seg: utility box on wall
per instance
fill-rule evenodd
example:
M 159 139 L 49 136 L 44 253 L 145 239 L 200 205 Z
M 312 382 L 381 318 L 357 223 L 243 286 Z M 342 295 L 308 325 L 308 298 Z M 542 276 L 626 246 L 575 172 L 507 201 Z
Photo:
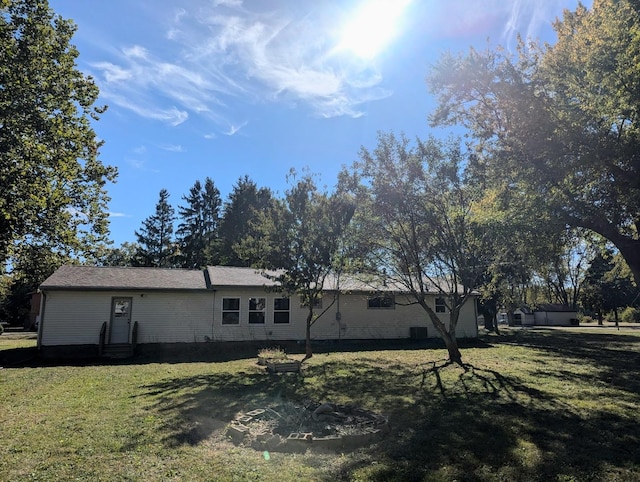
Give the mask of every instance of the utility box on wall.
M 415 340 L 420 340 L 427 339 L 428 336 L 427 331 L 427 327 L 410 327 L 410 339 Z

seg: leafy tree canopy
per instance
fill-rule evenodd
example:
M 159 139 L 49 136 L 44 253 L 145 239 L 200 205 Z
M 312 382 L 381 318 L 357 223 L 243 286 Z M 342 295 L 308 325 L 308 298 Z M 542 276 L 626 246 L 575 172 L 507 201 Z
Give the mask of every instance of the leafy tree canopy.
M 93 80 L 78 70 L 76 64 L 78 52 L 70 42 L 75 30 L 73 23 L 54 14 L 45 0 L 4 0 L 0 4 L 0 260 L 4 268 L 8 260 L 13 267 L 21 264 L 16 258 L 22 250 L 15 249 L 25 243 L 37 246 L 46 245 L 64 256 L 66 252 L 74 251 L 90 257 L 95 246 L 108 238 L 108 224 L 106 183 L 115 180 L 116 170 L 101 163 L 97 156 L 101 144 L 91 126 L 91 119 L 97 119 L 104 109 L 93 107 L 98 95 L 98 89 Z
M 528 186 L 527 195 L 540 197 L 545 211 L 568 225 L 592 230 L 612 242 L 625 258 L 640 285 L 640 63 L 640 17 L 636 3 L 629 0 L 596 0 L 590 10 L 581 5 L 574 12 L 565 11 L 563 18 L 554 24 L 559 40 L 553 45 L 521 44 L 516 58 L 499 49 L 480 52 L 473 49 L 465 55 L 444 55 L 430 73 L 427 84 L 439 98 L 439 107 L 431 116 L 432 125 L 465 125 L 476 140 L 478 164 L 488 173 Z

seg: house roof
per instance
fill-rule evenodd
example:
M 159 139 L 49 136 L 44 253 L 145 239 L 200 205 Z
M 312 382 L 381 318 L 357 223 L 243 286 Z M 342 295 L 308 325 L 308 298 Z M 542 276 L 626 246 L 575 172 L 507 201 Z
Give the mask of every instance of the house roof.
M 268 275 L 276 276 L 283 271 L 263 271 L 254 268 L 219 266 L 208 266 L 207 271 L 212 288 L 247 287 L 276 287 L 279 283 L 268 277 Z M 408 291 L 399 284 L 391 282 L 383 282 L 378 278 L 348 274 L 342 274 L 340 278 L 330 275 L 325 279 L 323 290 L 327 291 L 376 292 L 393 292 L 400 293 Z M 429 293 L 436 294 L 442 292 L 432 283 L 429 287 Z
M 279 284 L 263 275 L 261 271 L 255 268 L 223 266 L 208 266 L 207 271 L 211 285 L 214 289 L 217 287 L 252 287 L 275 286 Z M 269 274 L 277 275 L 279 273 L 271 270 Z
M 208 288 L 204 274 L 201 270 L 121 267 L 101 267 L 65 265 L 61 267 L 41 284 L 40 288 L 44 290 L 116 290 L 204 290 Z
M 567 305 L 557 304 L 538 304 L 535 311 L 540 312 L 576 312 L 577 310 Z
M 279 275 L 278 271 L 265 271 L 244 267 L 210 266 L 203 270 L 170 269 L 139 267 L 101 267 L 66 265 L 60 268 L 41 284 L 40 289 L 45 290 L 199 290 L 226 288 L 236 288 L 269 287 L 278 286 L 277 282 L 264 274 Z M 407 292 L 404 288 L 396 284 L 369 277 L 360 277 L 352 275 L 342 275 L 339 280 L 334 276 L 328 276 L 324 285 L 325 291 L 378 292 Z M 430 286 L 429 293 L 436 294 L 440 292 L 435 286 Z

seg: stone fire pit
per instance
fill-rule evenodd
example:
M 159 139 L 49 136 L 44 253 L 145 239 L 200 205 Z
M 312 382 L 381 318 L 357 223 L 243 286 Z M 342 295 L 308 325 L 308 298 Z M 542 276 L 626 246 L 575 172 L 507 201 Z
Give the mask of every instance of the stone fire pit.
M 230 424 L 226 434 L 238 445 L 250 446 L 260 451 L 293 452 L 299 453 L 311 449 L 322 449 L 335 451 L 352 450 L 372 443 L 380 439 L 389 429 L 388 421 L 386 417 L 352 406 L 342 406 L 330 403 L 297 405 L 293 403 L 286 403 L 270 408 L 259 408 L 239 414 Z

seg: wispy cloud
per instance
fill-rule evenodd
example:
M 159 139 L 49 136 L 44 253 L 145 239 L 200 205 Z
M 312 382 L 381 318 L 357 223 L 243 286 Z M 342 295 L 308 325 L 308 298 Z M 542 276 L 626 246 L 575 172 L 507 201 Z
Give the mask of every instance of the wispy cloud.
M 125 213 L 117 212 L 109 212 L 109 217 L 112 218 L 120 218 L 131 217 L 131 215 Z
M 238 133 L 242 128 L 246 126 L 248 122 L 246 121 L 238 125 L 230 125 L 228 130 L 223 133 L 228 136 L 232 136 Z
M 165 144 L 159 146 L 162 149 L 166 151 L 179 153 L 187 151 L 181 145 Z
M 192 116 L 203 116 L 217 124 L 221 134 L 233 135 L 244 125 L 228 120 L 234 116 L 229 106 L 239 101 L 250 103 L 283 102 L 291 106 L 305 106 L 314 114 L 321 117 L 348 116 L 362 116 L 364 103 L 391 96 L 392 92 L 383 87 L 383 78 L 375 63 L 353 59 L 335 49 L 340 32 L 337 26 L 346 14 L 340 6 L 310 3 L 304 8 L 264 11 L 264 5 L 252 4 L 246 5 L 239 0 L 219 0 L 214 2 L 199 0 L 172 9 L 167 1 L 164 20 L 165 42 L 152 45 L 120 45 L 117 53 L 107 60 L 97 60 L 91 64 L 103 95 L 109 103 L 128 110 L 140 116 L 175 126 L 185 122 Z

